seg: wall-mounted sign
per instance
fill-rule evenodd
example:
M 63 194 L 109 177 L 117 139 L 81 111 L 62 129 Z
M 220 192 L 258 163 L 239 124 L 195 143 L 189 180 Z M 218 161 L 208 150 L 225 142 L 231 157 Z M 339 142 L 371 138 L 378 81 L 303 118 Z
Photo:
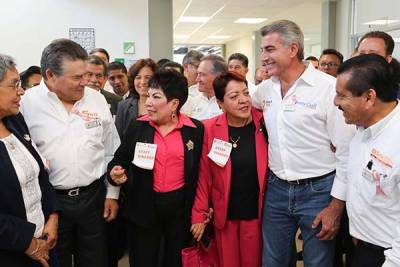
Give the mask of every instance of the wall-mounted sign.
M 135 54 L 135 43 L 133 42 L 124 42 L 123 45 L 123 50 L 124 54 Z
M 69 38 L 74 41 L 81 45 L 87 52 L 89 52 L 95 48 L 95 29 L 93 28 L 70 28 L 69 31 Z

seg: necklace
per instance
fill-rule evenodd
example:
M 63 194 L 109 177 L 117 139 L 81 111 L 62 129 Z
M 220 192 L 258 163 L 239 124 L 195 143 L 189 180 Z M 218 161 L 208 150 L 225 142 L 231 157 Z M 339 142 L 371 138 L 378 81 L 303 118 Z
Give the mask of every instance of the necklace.
M 238 143 L 240 139 L 240 135 L 236 140 L 233 140 L 233 138 L 231 136 L 229 137 L 231 142 L 232 142 L 232 146 L 233 148 L 237 148 L 238 144 L 236 143 Z

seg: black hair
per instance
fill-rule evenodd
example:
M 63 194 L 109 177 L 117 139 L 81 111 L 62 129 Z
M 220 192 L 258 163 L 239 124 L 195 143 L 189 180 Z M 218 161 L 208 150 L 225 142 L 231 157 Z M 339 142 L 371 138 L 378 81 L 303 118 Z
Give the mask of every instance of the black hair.
M 103 48 L 94 48 L 94 49 L 90 51 L 89 55 L 94 55 L 92 54 L 99 52 L 97 53 L 101 53 L 105 55 L 106 55 L 108 61 L 110 61 L 110 57 L 108 52 Z
M 110 71 L 115 70 L 120 70 L 124 73 L 127 74 L 127 70 L 126 66 L 123 63 L 115 61 L 110 63 L 107 66 L 107 75 L 108 75 Z
M 333 55 L 337 57 L 339 59 L 340 63 L 343 63 L 343 59 L 344 59 L 343 55 L 338 51 L 335 49 L 334 49 L 328 48 L 330 49 L 326 49 L 322 51 L 322 53 L 320 57 L 322 57 L 322 55 Z
M 25 89 L 29 89 L 29 85 L 28 82 L 30 77 L 35 74 L 41 75 L 41 70 L 39 66 L 30 66 L 30 67 L 21 73 L 20 74 L 21 83 L 21 87 Z
M 353 96 L 360 96 L 370 89 L 374 89 L 378 98 L 384 102 L 390 102 L 396 100 L 399 86 L 398 86 L 396 74 L 390 64 L 381 56 L 374 54 L 364 54 L 366 55 L 361 55 L 351 58 L 339 66 L 338 75 L 346 73 L 350 73 L 351 76 L 346 85 L 347 89 L 351 92 Z
M 236 81 L 245 83 L 247 87 L 247 82 L 244 76 L 241 75 L 235 72 L 229 71 L 228 72 L 224 72 L 219 75 L 214 79 L 213 83 L 213 87 L 215 95 L 218 100 L 222 102 L 226 91 L 226 88 L 230 81 Z
M 173 68 L 178 68 L 180 73 L 183 74 L 184 74 L 184 69 L 182 65 L 176 62 L 170 61 L 166 63 L 161 67 L 164 68 L 168 68 L 166 67 Z
M 228 59 L 228 63 L 232 60 L 237 60 L 241 61 L 243 66 L 246 68 L 248 68 L 248 64 L 249 62 L 247 56 L 243 55 L 245 54 L 239 53 L 235 53 L 231 55 L 230 55 Z
M 304 60 L 311 61 L 319 61 L 318 58 L 317 58 L 314 56 L 309 56 Z
M 163 58 L 159 60 L 158 59 L 157 63 L 160 68 L 163 67 L 164 64 L 170 61 L 171 61 L 171 60 L 164 58 Z
M 150 79 L 149 83 L 149 87 L 154 88 L 161 89 L 165 95 L 168 102 L 174 99 L 178 99 L 179 101 L 177 112 L 178 114 L 180 109 L 186 101 L 188 97 L 188 84 L 187 80 L 184 75 L 172 69 L 165 69 L 161 68 L 155 72 L 154 76 Z
M 103 68 L 103 75 L 106 75 L 107 71 L 107 66 L 105 62 L 99 57 L 95 55 L 90 55 L 88 58 L 88 64 L 94 64 L 92 65 L 102 66 Z

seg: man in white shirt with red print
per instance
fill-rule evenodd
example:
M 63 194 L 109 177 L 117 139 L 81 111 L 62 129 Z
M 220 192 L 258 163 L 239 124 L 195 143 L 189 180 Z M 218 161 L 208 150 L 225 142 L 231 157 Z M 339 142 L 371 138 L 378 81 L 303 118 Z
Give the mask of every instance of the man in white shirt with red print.
M 343 112 L 346 123 L 357 125 L 356 133 L 350 144 L 349 151 L 346 202 L 350 225 L 350 235 L 356 239 L 356 246 L 353 257 L 352 267 L 400 267 L 400 159 L 399 155 L 400 144 L 397 140 L 400 132 L 400 109 L 397 98 L 398 89 L 397 78 L 393 71 L 392 66 L 381 56 L 372 54 L 355 57 L 345 62 L 338 70 L 335 103 Z
M 60 209 L 59 224 L 59 239 L 57 245 L 57 250 L 61 267 L 105 267 L 107 262 L 106 256 L 105 221 L 109 221 L 115 218 L 118 208 L 117 200 L 119 195 L 119 188 L 109 185 L 105 186 L 103 177 L 107 164 L 120 142 L 114 123 L 105 98 L 98 92 L 84 86 L 88 83 L 87 66 L 87 52 L 78 44 L 68 39 L 58 39 L 49 44 L 42 53 L 41 62 L 42 75 L 44 79 L 39 86 L 25 95 L 21 102 L 21 109 L 31 133 L 32 139 L 45 159 L 49 170 L 50 181 L 56 191 Z M 72 264 L 72 254 L 74 260 Z

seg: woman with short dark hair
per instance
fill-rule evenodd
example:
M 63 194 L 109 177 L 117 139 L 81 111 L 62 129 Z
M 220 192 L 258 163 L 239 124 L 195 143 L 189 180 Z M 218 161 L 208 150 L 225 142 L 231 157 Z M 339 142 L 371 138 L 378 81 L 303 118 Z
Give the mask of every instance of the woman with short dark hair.
M 129 220 L 130 240 L 130 265 L 136 267 L 156 267 L 162 260 L 162 266 L 168 266 L 172 267 L 181 266 L 181 250 L 188 245 L 191 238 L 190 231 L 190 218 L 198 177 L 198 165 L 203 137 L 203 125 L 198 121 L 187 117 L 179 112 L 188 95 L 186 78 L 174 70 L 159 69 L 149 81 L 148 97 L 145 104 L 147 114 L 130 123 L 122 142 L 108 166 L 108 178 L 111 183 L 121 185 L 127 194 L 127 205 L 126 212 Z M 165 240 L 164 251 L 160 254 L 162 236 Z M 164 255 L 161 260 L 158 255 Z
M 205 134 L 200 164 L 199 179 L 195 201 L 192 211 L 192 225 L 191 230 L 195 239 L 200 240 L 204 232 L 205 227 L 209 220 L 209 204 L 211 200 L 214 211 L 213 221 L 215 233 L 215 240 L 221 267 L 259 267 L 261 263 L 261 215 L 267 168 L 267 142 L 264 134 L 265 129 L 262 113 L 252 108 L 250 95 L 244 77 L 231 71 L 222 74 L 215 79 L 213 83 L 216 98 L 224 113 L 208 120 L 204 121 Z

